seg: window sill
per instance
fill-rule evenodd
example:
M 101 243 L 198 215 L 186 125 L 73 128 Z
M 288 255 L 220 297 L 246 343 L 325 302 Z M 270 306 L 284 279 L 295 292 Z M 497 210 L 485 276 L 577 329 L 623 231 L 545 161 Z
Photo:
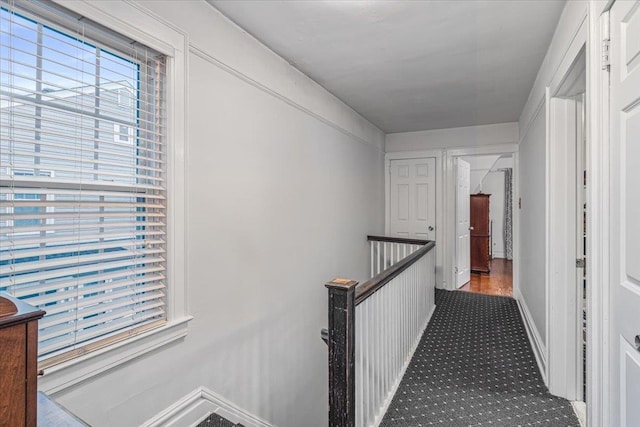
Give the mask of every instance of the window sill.
M 59 392 L 88 379 L 166 345 L 182 339 L 187 335 L 188 322 L 194 317 L 189 316 L 169 322 L 163 326 L 109 346 L 81 356 L 46 369 L 45 373 L 38 381 L 38 389 L 48 394 Z

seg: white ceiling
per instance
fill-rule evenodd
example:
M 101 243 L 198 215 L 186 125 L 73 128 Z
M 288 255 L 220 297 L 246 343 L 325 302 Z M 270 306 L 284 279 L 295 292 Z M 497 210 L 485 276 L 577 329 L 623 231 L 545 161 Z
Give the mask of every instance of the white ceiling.
M 433 129 L 517 121 L 543 59 L 564 5 L 564 1 L 477 0 L 457 1 L 327 1 L 207 0 L 229 18 L 379 127 L 387 133 Z

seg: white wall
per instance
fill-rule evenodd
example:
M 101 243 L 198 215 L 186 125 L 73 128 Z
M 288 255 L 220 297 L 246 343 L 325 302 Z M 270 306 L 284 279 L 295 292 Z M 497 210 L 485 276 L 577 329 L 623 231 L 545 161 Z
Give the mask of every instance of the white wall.
M 432 130 L 389 134 L 385 137 L 385 152 L 412 151 L 466 147 L 472 147 L 511 143 L 516 143 L 518 139 L 518 123 L 502 123 L 496 124 Z
M 561 76 L 556 75 L 561 63 L 569 58 L 565 58 L 566 53 L 586 20 L 588 1 L 571 1 L 566 3 L 551 43 L 519 120 L 520 136 L 520 155 L 519 166 L 520 194 L 522 205 L 520 212 L 520 254 L 519 270 L 520 284 L 518 297 L 526 308 L 529 324 L 534 336 L 534 349 L 542 359 L 543 376 L 546 376 L 546 354 L 548 350 L 547 297 L 547 242 L 548 212 L 553 211 L 554 207 L 548 205 L 548 186 L 554 183 L 547 183 L 550 151 L 548 143 L 546 89 L 553 81 Z
M 137 426 L 200 386 L 204 386 L 251 413 L 281 427 L 322 426 L 327 424 L 327 349 L 319 334 L 327 321 L 326 290 L 322 285 L 333 277 L 368 278 L 366 233 L 382 234 L 384 222 L 383 133 L 245 33 L 204 2 L 151 2 L 139 4 L 189 36 L 187 168 L 187 271 L 190 314 L 194 316 L 185 340 L 162 348 L 57 394 L 55 398 L 93 426 Z
M 500 157 L 500 155 L 488 155 L 486 156 L 463 156 L 462 158 L 470 164 L 470 193 L 475 194 L 480 190 L 480 186 L 487 173 L 491 170 L 495 163 Z
M 520 147 L 520 197 L 521 201 L 520 216 L 520 231 L 521 241 L 519 265 L 521 269 L 520 282 L 520 292 L 531 314 L 537 330 L 543 342 L 546 342 L 546 295 L 545 282 L 546 260 L 546 241 L 545 237 L 546 221 L 546 194 L 545 179 L 546 166 L 545 109 L 543 105 L 522 141 Z

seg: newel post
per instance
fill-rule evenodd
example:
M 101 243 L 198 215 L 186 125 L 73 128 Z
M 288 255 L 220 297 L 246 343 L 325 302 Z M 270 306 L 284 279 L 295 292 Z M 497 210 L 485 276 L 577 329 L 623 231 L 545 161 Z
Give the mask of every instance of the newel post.
M 355 289 L 358 282 L 346 279 L 335 279 L 325 285 L 328 289 L 328 359 L 329 391 L 329 427 L 355 427 Z

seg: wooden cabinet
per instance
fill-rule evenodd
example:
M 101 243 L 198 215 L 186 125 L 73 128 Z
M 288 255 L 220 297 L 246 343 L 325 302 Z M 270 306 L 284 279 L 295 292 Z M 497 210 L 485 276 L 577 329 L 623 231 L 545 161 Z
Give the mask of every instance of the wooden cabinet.
M 35 427 L 37 423 L 37 348 L 38 320 L 46 313 L 7 295 L 2 294 L 0 298 L 0 424 L 4 427 Z
M 470 233 L 470 267 L 473 272 L 490 273 L 490 219 L 489 214 L 490 198 L 490 194 L 474 194 L 470 196 L 470 222 L 471 226 Z

